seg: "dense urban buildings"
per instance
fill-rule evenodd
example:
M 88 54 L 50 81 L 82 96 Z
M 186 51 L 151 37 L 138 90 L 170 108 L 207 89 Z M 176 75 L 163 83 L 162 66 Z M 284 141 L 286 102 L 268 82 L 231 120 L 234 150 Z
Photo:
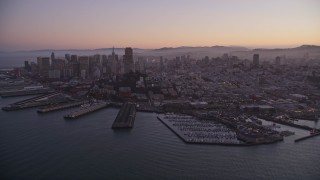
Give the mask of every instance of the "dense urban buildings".
M 282 141 L 284 137 L 294 134 L 290 131 L 276 131 L 272 128 L 263 125 L 261 119 L 271 122 L 288 125 L 310 131 L 311 137 L 319 133 L 319 128 L 297 124 L 292 119 L 308 119 L 315 122 L 320 114 L 319 106 L 320 102 L 319 85 L 317 80 L 320 74 L 317 61 L 308 59 L 307 65 L 305 56 L 298 64 L 280 63 L 285 60 L 284 56 L 277 56 L 260 64 L 259 54 L 253 54 L 252 61 L 225 53 L 220 57 L 213 57 L 205 56 L 201 59 L 196 59 L 187 55 L 175 56 L 170 59 L 162 57 L 149 57 L 133 56 L 133 48 L 125 48 L 123 58 L 119 59 L 113 48 L 110 55 L 100 54 L 85 56 L 70 55 L 70 59 L 57 57 L 52 53 L 51 59 L 47 57 L 37 57 L 37 64 L 25 61 L 23 71 L 18 70 L 19 74 L 49 85 L 50 88 L 66 93 L 76 99 L 94 99 L 116 103 L 130 102 L 135 104 L 138 111 L 183 114 L 187 116 L 174 117 L 166 115 L 158 118 L 169 127 L 187 143 L 202 143 L 248 145 Z M 7 92 L 2 96 L 10 96 L 17 94 L 47 93 L 49 89 L 38 86 L 19 91 Z M 227 126 L 221 129 L 225 134 L 221 138 L 205 133 L 221 127 L 210 126 L 210 120 Z M 206 127 L 206 131 L 180 130 L 195 125 Z M 5 106 L 5 110 L 15 110 L 29 105 L 19 105 Z M 206 120 L 199 124 L 193 118 Z M 177 125 L 178 122 L 187 122 L 192 124 Z M 97 109 L 105 106 L 102 101 Z M 71 114 L 67 117 L 77 117 L 77 115 Z M 71 102 L 71 106 L 80 102 Z M 120 122 L 126 122 L 122 117 Z M 42 103 L 50 103 L 49 100 Z M 125 109 L 122 113 L 126 114 Z M 232 133 L 228 133 L 231 129 Z
M 212 57 L 206 56 L 201 59 L 192 58 L 188 55 L 175 56 L 169 59 L 162 56 L 156 57 L 150 57 L 134 56 L 133 49 L 128 47 L 123 50 L 124 57 L 120 60 L 113 47 L 111 54 L 98 54 L 87 56 L 79 56 L 66 54 L 64 58 L 56 57 L 52 51 L 51 57 L 37 57 L 37 63 L 24 62 L 24 68 L 26 75 L 36 78 L 42 82 L 62 84 L 54 88 L 64 89 L 73 95 L 91 94 L 95 98 L 114 101 L 131 102 L 136 102 L 143 108 L 184 113 L 191 115 L 205 117 L 235 116 L 239 113 L 249 114 L 256 113 L 260 116 L 266 113 L 271 113 L 273 118 L 282 116 L 297 117 L 309 117 L 314 120 L 319 114 L 320 95 L 318 91 L 319 65 L 315 59 L 307 59 L 305 55 L 299 63 L 287 63 L 287 57 L 280 55 L 271 60 L 261 62 L 258 54 L 253 54 L 253 60 L 241 59 L 236 56 L 225 53 L 218 57 Z M 292 122 L 283 119 L 272 119 L 276 121 Z M 78 83 L 79 87 L 68 89 Z
M 317 57 L 304 54 L 301 58 L 292 59 L 276 51 L 273 57 L 267 58 L 259 53 L 251 53 L 245 59 L 230 53 L 223 53 L 219 56 L 212 56 L 207 55 L 200 57 L 194 56 L 187 50 L 185 54 L 180 52 L 167 57 L 164 53 L 158 56 L 152 54 L 147 56 L 140 53 L 134 53 L 134 48 L 117 48 L 117 55 L 114 48 L 108 53 L 103 54 L 93 53 L 89 55 L 66 54 L 62 57 L 52 52 L 50 57 L 38 57 L 36 62 L 24 61 L 24 67 L 15 69 L 0 75 L 1 83 L 6 85 L 1 88 L 0 95 L 3 97 L 40 94 L 38 96 L 3 106 L 2 111 L 14 111 L 34 107 L 40 107 L 36 112 L 45 113 L 75 107 L 80 107 L 63 115 L 65 119 L 74 119 L 94 113 L 99 110 L 110 107 L 117 108 L 121 107 L 113 123 L 110 124 L 114 131 L 125 128 L 134 129 L 136 112 L 153 112 L 156 117 L 164 126 L 185 143 L 198 144 L 209 144 L 235 146 L 250 146 L 291 140 L 294 144 L 320 135 L 320 129 L 317 123 L 320 115 L 320 70 L 320 65 Z M 156 53 L 163 50 L 155 50 Z

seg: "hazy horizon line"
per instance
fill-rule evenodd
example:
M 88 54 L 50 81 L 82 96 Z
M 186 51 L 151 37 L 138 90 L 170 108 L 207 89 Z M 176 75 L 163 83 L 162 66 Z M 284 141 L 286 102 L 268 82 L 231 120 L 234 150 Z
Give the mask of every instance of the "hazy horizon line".
M 242 48 L 246 48 L 250 50 L 259 49 L 286 49 L 295 48 L 303 46 L 320 46 L 320 44 L 299 44 L 301 45 L 283 46 L 251 46 L 231 45 L 222 45 L 202 46 L 190 46 L 186 45 L 180 46 L 166 46 L 155 48 L 145 48 L 128 46 L 112 47 L 91 48 L 58 48 L 60 49 L 55 48 L 51 48 L 33 49 L 28 49 L 8 50 L 0 50 L 0 52 L 8 52 L 6 53 L 15 52 L 23 52 L 42 51 L 64 51 L 71 50 L 75 51 L 91 50 L 110 49 L 114 48 L 115 49 L 123 49 L 127 47 L 130 47 L 134 49 L 150 50 L 154 50 L 168 48 L 173 48 L 171 49 L 178 48 L 184 48 L 182 47 L 189 48 L 187 47 L 193 48 L 197 48 L 216 47 L 231 47 L 229 48 L 235 47 Z

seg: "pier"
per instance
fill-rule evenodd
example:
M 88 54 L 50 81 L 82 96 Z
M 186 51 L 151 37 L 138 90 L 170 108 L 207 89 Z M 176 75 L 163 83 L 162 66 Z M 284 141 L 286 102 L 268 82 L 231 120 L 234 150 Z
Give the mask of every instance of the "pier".
M 256 116 L 261 119 L 262 119 L 276 123 L 289 126 L 302 129 L 304 130 L 308 130 L 309 131 L 313 129 L 314 128 L 309 127 L 305 125 L 300 125 L 296 124 L 281 120 L 276 120 L 275 118 L 264 116 Z
M 68 98 L 64 95 L 60 93 L 52 93 L 50 94 L 37 96 L 37 97 L 30 98 L 25 100 L 16 102 L 12 104 L 6 106 L 2 108 L 2 110 L 7 111 L 19 110 L 22 109 L 35 107 L 44 106 L 51 104 L 58 103 L 62 103 L 68 101 Z
M 80 106 L 81 105 L 87 103 L 87 101 L 76 101 L 78 102 L 73 102 L 61 104 L 58 104 L 53 106 L 49 106 L 41 108 L 40 108 L 36 111 L 39 113 L 43 113 L 55 111 L 69 108 L 74 107 Z
M 76 111 L 69 113 L 64 116 L 64 118 L 74 119 L 81 116 L 91 113 L 106 107 L 108 104 L 105 102 L 99 102 L 97 103 L 91 104 L 91 105 L 87 107 L 83 107 Z
M 131 103 L 125 103 L 121 108 L 112 126 L 113 130 L 115 128 L 132 128 L 134 124 L 136 113 L 136 109 L 135 104 Z
M 42 89 L 33 89 L 29 90 L 27 89 L 17 90 L 5 91 L 0 93 L 2 97 L 9 97 L 20 96 L 24 96 L 40 94 L 47 94 L 53 91 L 48 88 L 44 88 Z
M 314 137 L 320 135 L 320 132 L 317 132 L 317 133 L 309 135 L 309 136 L 302 137 L 294 140 L 294 142 L 297 142 L 308 139 L 312 137 Z

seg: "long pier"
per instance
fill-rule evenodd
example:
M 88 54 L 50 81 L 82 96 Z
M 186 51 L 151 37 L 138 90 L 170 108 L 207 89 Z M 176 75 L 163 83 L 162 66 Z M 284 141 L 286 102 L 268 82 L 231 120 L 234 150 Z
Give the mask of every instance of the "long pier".
M 303 140 L 308 139 L 312 137 L 314 137 L 320 135 L 320 132 L 317 133 L 313 134 L 312 134 L 308 136 L 302 137 L 295 140 L 294 141 L 294 142 L 298 142 Z
M 64 104 L 60 104 L 52 106 L 49 106 L 41 108 L 38 109 L 37 112 L 42 113 L 50 112 L 59 110 L 73 107 L 79 106 L 83 104 L 87 103 L 87 101 L 76 101 L 78 102 L 73 102 Z
M 48 105 L 52 103 L 58 103 L 65 102 L 65 100 L 57 97 L 59 96 L 63 96 L 59 93 L 50 93 L 52 94 L 42 95 L 24 100 L 16 102 L 12 104 L 6 106 L 2 108 L 2 110 L 7 111 L 19 110 L 22 109 L 34 107 L 44 106 Z
M 81 109 L 67 114 L 63 117 L 65 118 L 74 119 L 83 115 L 85 115 L 101 109 L 106 107 L 108 104 L 105 102 L 99 102 L 101 103 L 97 103 L 92 105 L 88 107 L 81 108 Z
M 273 118 L 269 118 L 265 116 L 257 116 L 257 117 L 265 120 L 274 122 L 280 124 L 289 126 L 302 129 L 307 130 L 309 131 L 313 129 L 314 128 L 309 127 L 305 125 L 300 125 L 292 123 L 286 122 L 287 121 L 276 120 Z
M 15 90 L 11 91 L 1 92 L 1 96 L 4 97 L 9 97 L 20 96 L 24 96 L 40 94 L 47 94 L 51 92 L 54 92 L 48 88 L 43 88 L 43 89 L 27 90 Z
M 131 103 L 125 103 L 121 108 L 112 126 L 113 130 L 115 128 L 132 128 L 134 124 L 136 113 L 136 111 L 135 104 Z

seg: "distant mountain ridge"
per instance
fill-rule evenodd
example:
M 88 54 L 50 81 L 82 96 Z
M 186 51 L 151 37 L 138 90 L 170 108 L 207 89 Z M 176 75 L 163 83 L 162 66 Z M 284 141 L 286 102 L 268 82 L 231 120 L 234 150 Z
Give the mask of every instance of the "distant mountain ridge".
M 316 45 L 302 45 L 297 47 L 291 48 L 250 48 L 239 46 L 222 46 L 217 45 L 213 46 L 189 46 L 169 47 L 164 47 L 156 49 L 138 48 L 133 48 L 133 50 L 152 51 L 162 51 L 167 50 L 186 49 L 191 49 L 200 48 L 204 49 L 211 48 L 215 49 L 218 48 L 222 49 L 226 49 L 235 50 L 233 49 L 240 50 L 279 50 L 298 49 L 317 48 L 317 49 L 320 48 L 320 46 Z M 90 51 L 99 50 L 97 51 L 104 50 L 111 50 L 113 49 L 118 51 L 119 50 L 123 50 L 126 48 L 124 47 L 119 48 L 117 47 L 112 47 L 108 48 L 104 48 L 88 49 L 44 49 L 26 50 L 6 51 L 0 51 L 1 53 L 6 52 L 32 52 L 51 51 Z
M 252 49 L 244 47 L 238 46 L 217 46 L 191 46 L 169 47 L 165 47 L 157 49 L 153 49 L 133 48 L 134 54 L 136 56 L 153 57 L 157 57 L 162 56 L 166 58 L 174 58 L 178 56 L 188 55 L 193 58 L 203 58 L 204 56 L 215 57 L 220 57 L 226 53 L 232 56 L 237 56 L 242 59 L 252 59 L 252 54 L 259 54 L 261 59 L 272 59 L 278 56 L 285 56 L 289 58 L 301 58 L 305 56 L 312 58 L 320 58 L 320 46 L 316 45 L 302 45 L 297 47 L 291 48 L 260 48 Z M 55 52 L 59 56 L 61 57 L 68 53 L 71 54 L 83 55 L 104 54 L 110 54 L 112 51 L 114 49 L 116 53 L 120 55 L 124 54 L 124 47 L 114 47 L 116 48 L 108 48 L 86 49 L 45 49 L 26 51 L 19 51 L 9 52 L 9 54 L 14 53 L 18 53 L 22 55 L 27 54 L 35 54 L 41 56 L 50 56 L 51 52 Z M 2 51 L 1 54 L 6 54 L 7 52 Z

